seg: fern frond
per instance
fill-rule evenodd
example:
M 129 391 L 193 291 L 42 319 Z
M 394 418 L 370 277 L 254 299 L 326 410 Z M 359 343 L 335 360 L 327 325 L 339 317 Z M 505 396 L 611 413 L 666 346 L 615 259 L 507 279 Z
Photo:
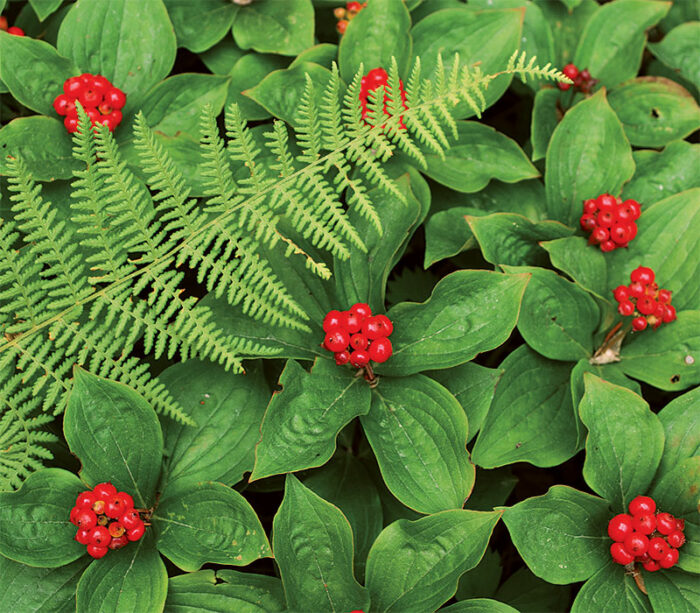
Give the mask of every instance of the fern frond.
M 506 72 L 517 74 L 523 82 L 527 82 L 528 78 L 536 79 L 541 78 L 572 84 L 574 82 L 556 68 L 551 66 L 551 63 L 547 63 L 543 68 L 536 65 L 536 56 L 530 57 L 528 62 L 526 52 L 519 53 L 517 50 L 510 58 L 507 65 Z

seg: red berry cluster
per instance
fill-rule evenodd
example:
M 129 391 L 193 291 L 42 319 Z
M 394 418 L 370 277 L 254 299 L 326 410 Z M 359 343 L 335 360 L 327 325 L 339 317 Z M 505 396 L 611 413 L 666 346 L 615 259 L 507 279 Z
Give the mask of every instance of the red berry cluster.
M 587 68 L 581 71 L 573 64 L 571 63 L 565 66 L 562 71 L 567 77 L 573 81 L 573 87 L 580 90 L 583 94 L 588 94 L 592 88 L 598 81 L 592 78 Z M 559 82 L 557 84 L 560 90 L 565 91 L 571 87 L 571 84 Z
M 619 514 L 612 518 L 608 525 L 608 534 L 614 542 L 609 549 L 615 563 L 625 565 L 640 561 L 645 570 L 652 572 L 673 567 L 679 559 L 678 549 L 685 543 L 684 527 L 685 521 L 665 512 L 656 512 L 656 503 L 652 498 L 645 496 L 638 496 L 629 503 L 629 514 Z
M 388 117 L 387 103 L 390 98 L 390 90 L 387 85 L 388 81 L 388 74 L 383 68 L 379 67 L 372 70 L 361 79 L 361 90 L 359 96 L 362 107 L 362 119 L 369 125 L 374 125 L 367 120 L 368 112 L 368 94 L 381 86 L 385 86 L 384 103 L 383 111 Z M 406 102 L 406 96 L 402 81 L 399 81 L 400 91 L 404 109 L 408 109 Z M 400 117 L 399 129 L 405 130 L 407 128 Z
M 4 16 L 0 16 L 0 30 L 5 31 L 9 34 L 19 36 L 25 36 L 24 31 L 20 28 L 16 26 L 8 27 L 8 21 Z
M 124 492 L 120 492 L 110 483 L 100 483 L 92 490 L 82 492 L 78 497 L 75 505 L 70 513 L 70 522 L 79 527 L 74 540 L 87 546 L 87 553 L 94 558 L 101 558 L 110 550 L 120 549 L 130 542 L 139 540 L 145 532 L 145 525 L 134 505 L 132 497 Z
M 605 193 L 594 199 L 589 199 L 584 202 L 583 213 L 580 219 L 581 228 L 585 231 L 590 232 L 589 244 L 599 244 L 601 251 L 608 252 L 621 247 L 627 247 L 630 241 L 634 239 L 637 233 L 637 226 L 635 222 L 641 215 L 641 206 L 637 201 L 629 199 L 624 201 L 609 194 Z
M 339 7 L 334 10 L 334 14 L 338 22 L 336 26 L 338 33 L 343 35 L 349 23 L 361 10 L 367 6 L 367 2 L 361 3 L 357 1 L 348 1 L 345 8 Z
M 326 334 L 323 346 L 335 354 L 335 360 L 338 365 L 349 363 L 353 366 L 360 368 L 367 366 L 370 360 L 377 363 L 382 363 L 388 360 L 393 352 L 391 341 L 387 338 L 393 331 L 393 323 L 384 315 L 372 315 L 370 307 L 364 303 L 356 303 L 347 311 L 331 310 L 323 320 L 323 329 Z
M 640 266 L 630 274 L 631 282 L 628 286 L 620 285 L 613 292 L 618 305 L 618 312 L 623 316 L 635 316 L 632 322 L 632 327 L 638 331 L 644 330 L 648 325 L 652 325 L 656 330 L 662 323 L 670 323 L 676 319 L 676 310 L 671 304 L 672 291 L 664 289 L 658 289 L 658 285 L 654 282 L 655 274 L 652 269 Z
M 75 102 L 77 99 L 81 103 L 92 124 L 105 124 L 112 132 L 122 120 L 122 109 L 126 102 L 126 96 L 124 92 L 115 86 L 105 77 L 86 73 L 66 80 L 63 85 L 64 93 L 57 96 L 53 103 L 54 108 L 59 115 L 65 116 L 64 124 L 69 133 L 73 133 L 77 130 L 78 118 Z

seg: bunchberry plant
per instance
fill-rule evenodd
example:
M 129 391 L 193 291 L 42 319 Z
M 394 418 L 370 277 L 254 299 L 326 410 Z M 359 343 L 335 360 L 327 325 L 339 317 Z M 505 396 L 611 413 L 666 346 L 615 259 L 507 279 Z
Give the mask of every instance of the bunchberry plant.
M 694 59 L 700 16 L 692 3 L 639 0 L 202 0 L 0 0 L 0 500 L 0 602 L 7 611 L 298 611 L 358 613 L 670 612 L 698 610 L 700 385 L 700 214 L 698 77 Z

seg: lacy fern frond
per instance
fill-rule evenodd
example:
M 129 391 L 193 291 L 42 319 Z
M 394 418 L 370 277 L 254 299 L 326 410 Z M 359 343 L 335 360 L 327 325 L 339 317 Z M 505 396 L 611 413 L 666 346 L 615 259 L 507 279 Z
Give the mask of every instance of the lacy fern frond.
M 551 66 L 551 63 L 547 63 L 543 68 L 536 65 L 536 56 L 529 57 L 529 62 L 525 51 L 520 54 L 516 51 L 509 60 L 506 70 L 506 72 L 517 74 L 525 82 L 530 78 L 543 78 L 573 84 L 573 81 L 556 68 Z
M 263 135 L 250 129 L 235 103 L 225 110 L 226 140 L 220 135 L 212 109 L 203 110 L 199 151 L 205 163 L 198 169 L 205 178 L 203 198 L 196 198 L 164 146 L 141 114 L 136 117 L 133 141 L 146 182 L 135 176 L 107 127 L 92 127 L 82 107 L 72 153 L 82 166 L 74 172 L 71 223 L 61 222 L 20 158 L 9 160 L 9 180 L 14 220 L 0 222 L 0 479 L 15 485 L 47 455 L 40 444 L 50 440 L 39 428 L 49 416 L 36 417 L 39 408 L 58 415 L 64 408 L 75 363 L 96 374 L 126 383 L 144 396 L 157 411 L 185 423 L 193 423 L 152 373 L 148 362 L 134 355 L 137 342 L 151 358 L 208 359 L 240 372 L 243 358 L 274 356 L 279 350 L 221 331 L 212 310 L 200 304 L 198 297 L 208 291 L 263 324 L 309 331 L 308 316 L 266 258 L 271 249 L 281 249 L 288 258 L 301 259 L 310 272 L 327 280 L 331 273 L 326 261 L 347 259 L 354 249 L 366 249 L 361 237 L 349 220 L 348 208 L 367 219 L 381 233 L 381 222 L 370 195 L 377 188 L 404 202 L 404 195 L 384 169 L 384 162 L 400 149 L 422 165 L 427 153 L 443 156 L 458 128 L 451 112 L 455 104 L 468 105 L 478 116 L 486 106 L 484 92 L 493 79 L 504 73 L 565 80 L 561 73 L 514 55 L 506 71 L 486 76 L 476 67 L 464 67 L 455 55 L 447 67 L 440 58 L 431 78 L 424 78 L 417 60 L 406 82 L 406 106 L 401 99 L 397 64 L 390 67 L 389 82 L 370 97 L 370 124 L 363 120 L 359 100 L 362 70 L 344 91 L 336 65 L 321 91 L 321 105 L 308 78 L 294 137 L 282 121 L 275 121 Z

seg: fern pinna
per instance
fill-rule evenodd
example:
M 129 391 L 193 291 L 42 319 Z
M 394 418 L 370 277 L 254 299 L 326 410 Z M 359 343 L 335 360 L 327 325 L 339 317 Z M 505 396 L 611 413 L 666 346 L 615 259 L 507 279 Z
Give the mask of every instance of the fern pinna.
M 89 129 L 90 121 L 82 110 L 72 152 L 81 165 L 72 182 L 72 225 L 58 219 L 20 157 L 10 160 L 9 181 L 14 220 L 0 220 L 0 310 L 3 335 L 0 339 L 0 489 L 14 486 L 51 453 L 41 446 L 54 438 L 42 429 L 49 418 L 40 409 L 57 414 L 63 410 L 73 365 L 80 364 L 96 374 L 123 382 L 145 396 L 158 411 L 184 422 L 191 421 L 150 372 L 148 363 L 130 354 L 138 341 L 152 357 L 206 358 L 239 372 L 246 357 L 275 355 L 275 350 L 223 332 L 214 324 L 210 310 L 182 290 L 185 264 L 205 289 L 240 307 L 245 314 L 269 325 L 308 329 L 307 317 L 263 255 L 263 249 L 281 245 L 289 258 L 302 258 L 308 271 L 325 279 L 332 275 L 327 265 L 304 248 L 305 243 L 342 260 L 349 258 L 349 245 L 365 248 L 345 211 L 351 207 L 381 230 L 380 220 L 367 193 L 377 185 L 402 200 L 403 195 L 381 167 L 398 147 L 422 167 L 424 148 L 442 156 L 456 127 L 450 108 L 465 101 L 478 116 L 485 105 L 483 91 L 495 77 L 461 65 L 456 57 L 448 68 L 440 61 L 429 79 L 422 78 L 417 61 L 406 83 L 406 108 L 399 97 L 399 75 L 395 62 L 389 72 L 386 110 L 383 87 L 370 97 L 368 117 L 382 117 L 382 124 L 373 127 L 362 119 L 359 101 L 361 70 L 346 88 L 334 66 L 319 105 L 308 78 L 293 146 L 285 123 L 276 120 L 265 135 L 265 148 L 259 147 L 235 103 L 225 112 L 226 140 L 221 137 L 211 109 L 202 114 L 200 143 L 206 187 L 204 199 L 190 197 L 190 189 L 140 113 L 134 123 L 134 143 L 147 179 L 146 186 L 129 170 L 108 128 Z M 547 67 L 541 69 L 514 55 L 504 73 L 562 79 L 561 73 Z

